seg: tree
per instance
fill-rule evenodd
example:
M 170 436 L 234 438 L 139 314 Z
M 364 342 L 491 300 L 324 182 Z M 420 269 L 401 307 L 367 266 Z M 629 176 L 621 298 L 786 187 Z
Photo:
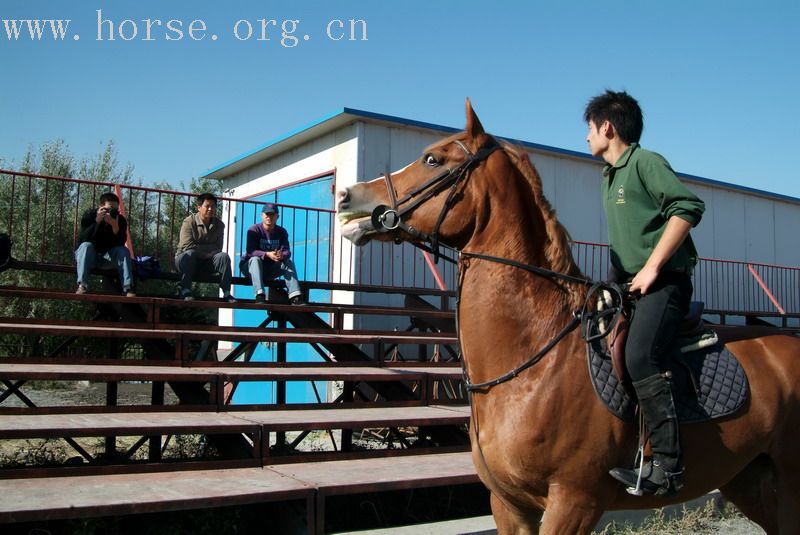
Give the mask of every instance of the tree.
M 73 214 L 94 204 L 98 195 L 97 188 L 79 188 L 75 183 L 9 175 L 0 175 L 0 205 L 2 209 L 0 231 L 8 232 L 14 242 L 13 257 L 52 263 L 72 263 L 75 231 L 75 218 Z M 70 178 L 75 177 L 99 181 L 132 182 L 133 164 L 119 166 L 116 148 L 113 142 L 108 142 L 97 156 L 79 158 L 74 156 L 65 142 L 61 139 L 43 143 L 37 149 L 30 146 L 16 170 L 26 173 Z M 10 298 L 0 298 L 0 313 L 6 317 L 87 319 L 92 313 L 78 303 Z M 11 286 L 39 288 L 71 288 L 75 286 L 74 275 L 70 274 L 11 269 L 0 275 L 2 283 Z M 5 354 L 19 356 L 47 356 L 61 340 L 53 337 L 33 337 L 5 336 L 0 339 Z
M 53 264 L 72 265 L 80 216 L 86 210 L 95 206 L 100 194 L 109 190 L 109 183 L 123 186 L 123 201 L 130 227 L 135 254 L 159 257 L 165 270 L 172 271 L 171 264 L 182 220 L 194 209 L 194 195 L 172 193 L 172 185 L 164 183 L 155 185 L 166 191 L 155 192 L 142 187 L 141 180 L 134 182 L 134 166 L 130 163 L 120 165 L 116 145 L 110 140 L 97 155 L 77 158 L 63 140 L 54 140 L 28 150 L 17 170 L 32 174 L 82 179 L 96 184 L 0 174 L 0 232 L 8 232 L 14 241 L 13 254 L 16 259 Z M 0 314 L 7 317 L 88 319 L 92 313 L 84 305 L 56 300 L 50 301 L 0 298 Z M 34 288 L 75 288 L 75 274 L 53 273 L 12 269 L 0 274 L 0 284 Z M 47 356 L 61 341 L 50 337 L 36 339 L 32 337 L 0 336 L 0 354 L 23 356 Z M 189 184 L 192 192 L 221 192 L 221 180 L 192 179 Z M 141 285 L 146 293 L 171 295 L 174 291 L 171 282 L 150 280 Z M 213 314 L 204 313 L 199 315 L 176 316 L 174 321 L 209 322 L 217 320 Z M 78 348 L 82 356 L 101 355 L 106 349 L 102 345 L 91 349 L 87 346 Z

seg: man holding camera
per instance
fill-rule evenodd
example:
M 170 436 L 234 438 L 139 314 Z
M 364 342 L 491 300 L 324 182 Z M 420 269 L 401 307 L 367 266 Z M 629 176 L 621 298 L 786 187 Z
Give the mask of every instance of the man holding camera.
M 126 246 L 128 223 L 124 216 L 119 213 L 119 199 L 115 194 L 108 192 L 100 195 L 98 208 L 86 211 L 81 220 L 81 227 L 79 235 L 79 245 L 75 252 L 77 271 L 77 294 L 86 294 L 89 290 L 88 279 L 94 267 L 107 268 L 116 267 L 122 285 L 123 293 L 129 297 L 134 296 L 132 263 L 129 251 Z

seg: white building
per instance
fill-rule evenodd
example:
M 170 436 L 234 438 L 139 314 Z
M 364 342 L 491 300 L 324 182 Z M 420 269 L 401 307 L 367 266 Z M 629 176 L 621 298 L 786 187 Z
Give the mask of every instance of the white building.
M 246 153 L 209 171 L 207 177 L 223 179 L 227 196 L 334 210 L 334 190 L 378 177 L 387 170 L 397 170 L 419 157 L 424 147 L 459 130 L 452 128 L 352 109 L 346 108 Z M 800 223 L 800 199 L 793 198 L 678 172 L 681 179 L 706 202 L 706 214 L 693 236 L 701 257 L 780 266 L 800 266 L 800 249 L 797 234 Z M 516 140 L 508 140 L 526 148 L 542 177 L 546 194 L 574 240 L 582 242 L 607 243 L 606 227 L 599 193 L 601 162 L 587 154 Z M 330 263 L 323 266 L 333 281 L 433 286 L 419 255 L 412 261 L 408 246 L 381 245 L 353 252 L 349 243 L 340 239 L 335 221 L 330 220 L 332 234 Z M 797 273 L 784 270 L 776 275 L 769 272 L 761 273 L 767 284 L 780 286 L 778 299 L 788 311 L 800 312 L 796 279 L 788 285 L 772 278 L 798 277 Z M 731 292 L 705 288 L 713 294 L 715 308 L 742 306 L 764 307 L 762 300 L 740 304 L 739 292 L 749 293 L 751 281 L 743 280 L 734 284 L 749 285 Z M 452 289 L 453 277 L 449 273 L 445 278 Z M 335 297 L 340 303 L 351 297 L 343 295 Z M 320 259 L 316 265 L 317 274 L 324 262 Z

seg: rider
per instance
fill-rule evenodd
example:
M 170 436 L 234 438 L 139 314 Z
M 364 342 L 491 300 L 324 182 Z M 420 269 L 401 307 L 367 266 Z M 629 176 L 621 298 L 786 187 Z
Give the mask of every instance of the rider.
M 587 140 L 591 154 L 605 159 L 601 192 L 608 225 L 611 260 L 619 282 L 630 282 L 630 292 L 639 296 L 632 306 L 629 335 L 626 345 L 626 363 L 650 437 L 653 459 L 642 468 L 642 491 L 658 495 L 673 494 L 682 488 L 682 467 L 677 418 L 668 374 L 663 374 L 666 351 L 679 323 L 688 310 L 693 289 L 691 277 L 698 255 L 688 232 L 699 223 L 704 210 L 704 203 L 680 182 L 666 160 L 660 155 L 641 148 L 638 142 L 643 128 L 642 112 L 636 100 L 627 93 L 608 91 L 589 100 L 584 116 L 589 128 Z M 638 471 L 615 467 L 609 474 L 632 488 L 637 485 Z

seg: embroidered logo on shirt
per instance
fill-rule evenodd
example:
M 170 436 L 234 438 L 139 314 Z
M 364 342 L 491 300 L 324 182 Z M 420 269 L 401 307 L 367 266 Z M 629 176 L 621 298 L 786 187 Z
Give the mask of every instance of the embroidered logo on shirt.
M 624 204 L 626 203 L 625 198 L 624 186 L 620 186 L 617 192 L 617 195 L 616 204 Z

